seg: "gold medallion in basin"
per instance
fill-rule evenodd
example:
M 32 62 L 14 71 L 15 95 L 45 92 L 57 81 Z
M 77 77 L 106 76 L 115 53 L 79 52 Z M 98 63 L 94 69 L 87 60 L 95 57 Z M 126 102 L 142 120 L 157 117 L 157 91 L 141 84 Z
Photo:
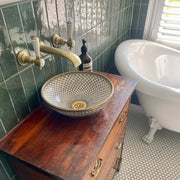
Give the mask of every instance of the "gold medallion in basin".
M 71 106 L 73 108 L 71 109 L 77 110 L 81 110 L 86 108 L 87 106 L 87 104 L 83 101 L 76 101 L 74 102 L 73 102 Z

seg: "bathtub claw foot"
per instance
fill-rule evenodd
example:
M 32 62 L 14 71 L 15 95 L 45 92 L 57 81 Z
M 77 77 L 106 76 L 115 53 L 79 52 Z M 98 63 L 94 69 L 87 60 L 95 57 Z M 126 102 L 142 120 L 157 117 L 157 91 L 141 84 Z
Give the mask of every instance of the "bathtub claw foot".
M 146 135 L 142 137 L 142 141 L 146 143 L 146 144 L 150 144 L 153 140 L 155 134 L 157 130 L 161 130 L 162 128 L 157 121 L 157 120 L 152 117 L 150 117 L 149 120 L 150 129 L 147 135 Z

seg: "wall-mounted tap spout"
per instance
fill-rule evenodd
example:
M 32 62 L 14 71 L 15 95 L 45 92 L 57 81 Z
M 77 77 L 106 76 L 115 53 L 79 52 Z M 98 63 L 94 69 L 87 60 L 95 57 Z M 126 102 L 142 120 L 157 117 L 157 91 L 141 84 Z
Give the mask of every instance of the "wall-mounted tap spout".
M 62 56 L 66 58 L 72 62 L 74 66 L 74 67 L 78 67 L 81 63 L 81 61 L 79 57 L 75 54 L 71 52 L 66 51 L 58 49 L 44 45 L 44 43 L 40 42 L 40 51 L 46 53 L 54 54 Z

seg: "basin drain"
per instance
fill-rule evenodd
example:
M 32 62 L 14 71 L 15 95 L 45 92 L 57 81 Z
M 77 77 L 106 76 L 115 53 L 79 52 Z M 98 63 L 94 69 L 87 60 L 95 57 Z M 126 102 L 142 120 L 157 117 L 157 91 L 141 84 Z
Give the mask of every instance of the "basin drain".
M 86 108 L 87 106 L 87 104 L 83 101 L 76 101 L 71 104 L 72 109 L 77 110 L 81 110 Z

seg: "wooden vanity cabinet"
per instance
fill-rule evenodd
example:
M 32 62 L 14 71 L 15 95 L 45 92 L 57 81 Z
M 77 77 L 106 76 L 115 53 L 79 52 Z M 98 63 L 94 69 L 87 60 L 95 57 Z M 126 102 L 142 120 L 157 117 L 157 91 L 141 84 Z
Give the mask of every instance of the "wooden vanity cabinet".
M 120 166 L 122 159 L 122 152 L 125 133 L 127 123 L 127 119 L 131 95 L 137 82 L 120 76 L 104 73 L 99 73 L 104 75 L 110 79 L 114 86 L 114 93 L 111 99 L 103 108 L 100 112 L 92 116 L 78 119 L 72 119 L 62 116 L 49 108 L 47 105 L 43 104 L 33 112 L 24 120 L 1 140 L 0 145 L 0 151 L 5 154 L 16 174 L 18 180 L 24 180 L 88 180 L 111 180 L 115 172 L 120 170 Z

